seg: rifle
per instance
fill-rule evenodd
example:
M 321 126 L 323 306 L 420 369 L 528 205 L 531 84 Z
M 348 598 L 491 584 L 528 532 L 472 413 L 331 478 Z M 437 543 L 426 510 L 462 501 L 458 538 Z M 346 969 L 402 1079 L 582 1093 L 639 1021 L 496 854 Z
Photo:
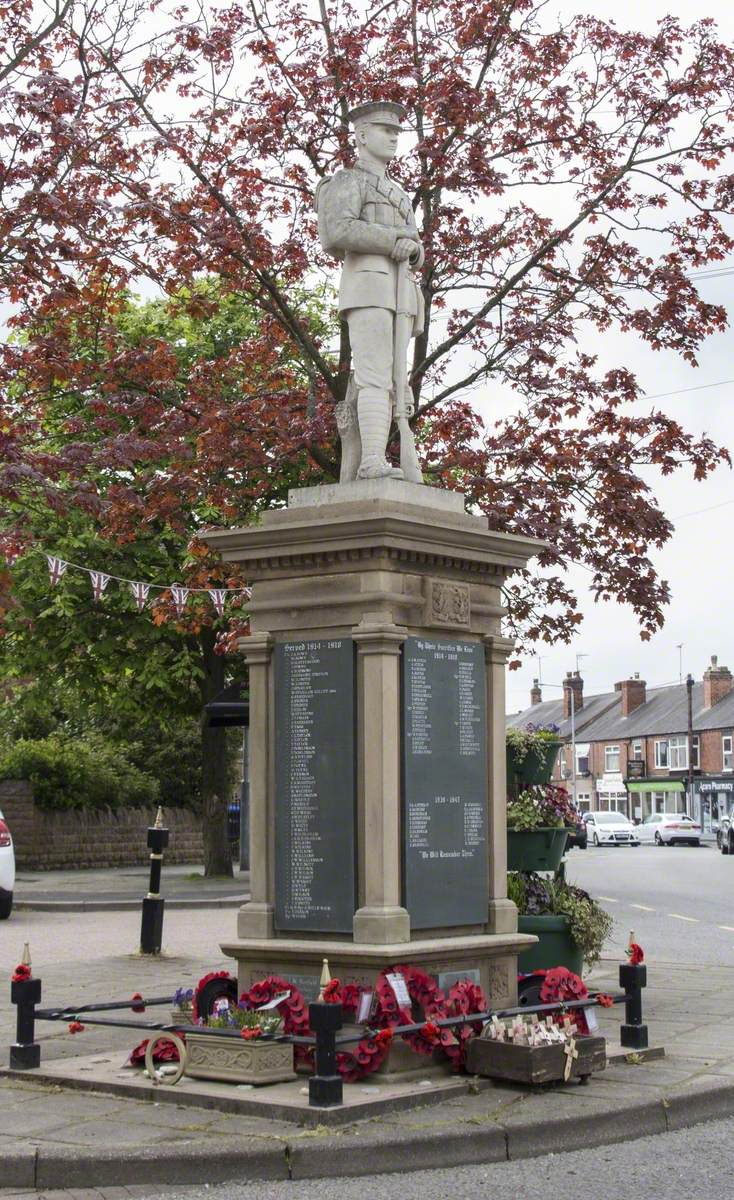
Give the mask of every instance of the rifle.
M 400 440 L 400 465 L 405 479 L 410 482 L 423 483 L 422 474 L 415 446 L 414 436 L 408 420 L 408 410 L 412 405 L 412 396 L 408 390 L 407 367 L 407 352 L 411 337 L 414 318 L 408 310 L 409 287 L 413 286 L 408 274 L 408 263 L 402 260 L 398 265 L 396 308 L 394 330 L 393 380 L 396 418 Z

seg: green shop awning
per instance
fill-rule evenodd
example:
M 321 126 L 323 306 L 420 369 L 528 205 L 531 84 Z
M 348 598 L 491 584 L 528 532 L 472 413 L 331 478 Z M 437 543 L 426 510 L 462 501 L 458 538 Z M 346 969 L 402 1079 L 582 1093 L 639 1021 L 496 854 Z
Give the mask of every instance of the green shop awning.
M 655 779 L 657 780 L 635 781 L 626 782 L 628 792 L 638 793 L 651 792 L 682 792 L 686 790 L 683 782 L 679 780 L 673 780 Z

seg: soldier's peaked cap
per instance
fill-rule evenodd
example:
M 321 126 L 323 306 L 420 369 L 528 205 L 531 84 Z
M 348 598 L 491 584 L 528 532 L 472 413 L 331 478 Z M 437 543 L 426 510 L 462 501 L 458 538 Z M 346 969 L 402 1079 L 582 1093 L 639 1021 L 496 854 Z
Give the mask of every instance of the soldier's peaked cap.
M 362 104 L 352 109 L 347 116 L 352 124 L 362 121 L 367 121 L 400 127 L 406 116 L 406 110 L 400 103 L 385 101 L 376 101 Z

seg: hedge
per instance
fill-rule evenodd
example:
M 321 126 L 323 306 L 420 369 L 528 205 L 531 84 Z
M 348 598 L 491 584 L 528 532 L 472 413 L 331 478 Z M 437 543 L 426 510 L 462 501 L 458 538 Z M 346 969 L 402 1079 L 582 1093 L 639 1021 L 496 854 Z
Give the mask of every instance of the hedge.
M 98 734 L 87 734 L 72 738 L 53 735 L 38 740 L 22 739 L 0 747 L 0 779 L 25 779 L 33 784 L 35 801 L 43 808 L 60 810 L 74 808 L 114 808 L 124 806 L 146 806 L 159 802 L 160 790 L 158 782 L 153 776 L 133 764 L 119 745 L 110 742 Z

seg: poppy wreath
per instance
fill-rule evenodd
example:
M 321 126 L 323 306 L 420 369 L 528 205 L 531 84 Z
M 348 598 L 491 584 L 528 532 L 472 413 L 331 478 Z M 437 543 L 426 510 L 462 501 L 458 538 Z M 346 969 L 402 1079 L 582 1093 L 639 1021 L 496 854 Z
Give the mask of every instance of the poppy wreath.
M 421 1020 L 429 1024 L 446 1016 L 446 1004 L 444 995 L 433 978 L 420 969 L 405 964 L 394 968 L 386 968 L 380 973 L 375 988 L 379 1003 L 378 1011 L 383 1017 L 381 1024 L 392 1026 L 416 1023 Z M 439 1044 L 430 1030 L 422 1029 L 416 1032 L 399 1035 L 418 1053 L 430 1056 L 438 1044 L 445 1046 L 453 1036 L 448 1030 L 441 1030 Z M 411 1001 L 411 1008 L 400 1008 L 387 977 L 390 973 L 402 975 Z
M 283 1033 L 295 1036 L 307 1036 L 311 1033 L 307 1007 L 302 993 L 293 985 L 285 979 L 275 976 L 270 976 L 253 984 L 249 991 L 243 992 L 239 998 L 239 1005 L 248 1010 L 256 1009 L 267 1003 L 280 994 L 290 992 L 289 996 L 277 1006 L 277 1010 L 283 1021 Z M 312 1052 L 309 1047 L 295 1045 L 295 1065 L 310 1065 L 312 1060 Z
M 374 1028 L 351 1049 L 337 1052 L 336 1059 L 337 1069 L 345 1082 L 355 1082 L 366 1077 L 378 1068 L 387 1056 L 392 1039 L 392 1032 L 384 1014 L 379 1007 L 371 1024 Z M 343 1014 L 348 1023 L 355 1020 L 363 988 L 353 984 L 341 985 L 339 979 L 333 979 L 324 991 L 324 1000 L 328 1003 L 338 1003 L 342 1005 Z
M 231 1004 L 235 1004 L 237 987 L 236 982 L 227 971 L 209 972 L 200 979 L 194 991 L 191 1004 L 192 1010 L 192 1020 L 194 1024 L 202 1023 L 211 1014 L 215 1001 L 220 998 L 226 997 Z
M 179 1051 L 173 1042 L 161 1039 L 156 1045 L 153 1052 L 153 1063 L 167 1063 L 179 1061 Z M 132 1050 L 126 1065 L 143 1067 L 145 1063 L 145 1054 L 150 1039 L 146 1038 Z M 178 1033 L 178 1036 L 185 1045 L 185 1037 L 184 1033 Z
M 540 991 L 540 1004 L 562 1003 L 567 1000 L 579 1000 L 586 999 L 589 995 L 587 987 L 579 976 L 564 967 L 560 966 L 545 971 Z M 575 1009 L 572 1014 L 580 1035 L 589 1035 L 589 1030 L 584 1009 Z M 564 1013 L 560 1013 L 555 1018 L 556 1024 L 563 1025 Z
M 449 1018 L 468 1015 L 474 1013 L 485 1013 L 488 1009 L 488 1002 L 480 986 L 467 979 L 457 981 L 450 989 L 445 1007 L 445 1016 Z M 452 1029 L 444 1028 L 440 1030 L 439 1044 L 451 1062 L 454 1070 L 458 1071 L 465 1067 L 467 1044 L 471 1037 L 481 1032 L 483 1022 L 479 1021 L 457 1026 Z

